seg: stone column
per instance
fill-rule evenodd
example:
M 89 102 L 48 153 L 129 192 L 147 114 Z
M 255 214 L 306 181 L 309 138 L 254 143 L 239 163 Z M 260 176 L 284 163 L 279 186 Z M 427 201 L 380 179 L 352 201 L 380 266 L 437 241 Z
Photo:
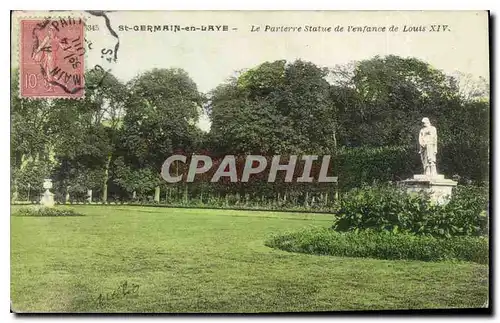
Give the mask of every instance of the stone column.
M 155 186 L 155 190 L 154 201 L 157 203 L 161 202 L 160 201 L 160 188 L 158 185 L 156 188 Z

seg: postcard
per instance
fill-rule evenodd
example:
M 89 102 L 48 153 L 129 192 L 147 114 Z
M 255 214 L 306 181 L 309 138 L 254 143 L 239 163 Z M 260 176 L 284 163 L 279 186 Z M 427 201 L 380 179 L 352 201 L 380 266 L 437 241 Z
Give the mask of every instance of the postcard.
M 11 311 L 15 313 L 280 313 L 463 310 L 492 311 L 489 301 L 490 79 L 489 11 L 13 11 L 11 22 L 11 271 Z

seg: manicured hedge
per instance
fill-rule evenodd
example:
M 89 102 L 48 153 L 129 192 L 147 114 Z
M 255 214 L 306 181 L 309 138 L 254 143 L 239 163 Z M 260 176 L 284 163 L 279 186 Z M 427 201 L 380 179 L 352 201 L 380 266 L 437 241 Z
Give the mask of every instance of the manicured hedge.
M 339 187 L 343 192 L 366 184 L 381 183 L 390 181 L 394 182 L 410 178 L 415 174 L 422 174 L 422 166 L 416 146 L 395 146 L 391 147 L 376 147 L 344 148 L 339 150 L 336 157 L 332 161 L 335 175 L 339 177 Z M 462 183 L 472 182 L 476 184 L 480 184 L 488 180 L 489 172 L 488 143 L 480 143 L 471 147 L 461 143 L 439 145 L 439 150 L 437 163 L 439 173 L 444 175 L 448 178 L 459 178 Z
M 418 154 L 415 153 L 415 148 L 412 149 L 408 147 L 398 146 L 399 147 L 355 148 L 341 149 L 333 161 L 334 174 L 339 177 L 339 187 L 342 192 L 367 184 L 391 182 L 410 178 L 413 174 L 420 173 L 420 163 Z
M 161 185 L 161 197 L 163 201 L 167 191 L 169 203 L 187 202 L 187 200 L 198 199 L 211 206 L 234 205 L 245 203 L 257 207 L 267 207 L 272 204 L 281 204 L 275 207 L 291 208 L 301 205 L 309 209 L 312 197 L 315 197 L 316 204 L 324 208 L 330 208 L 337 192 L 342 193 L 367 184 L 394 182 L 410 178 L 415 174 L 422 173 L 422 167 L 416 145 L 412 146 L 372 147 L 351 147 L 339 149 L 336 154 L 331 156 L 330 164 L 333 169 L 328 175 L 338 176 L 338 185 L 333 183 L 284 183 L 279 181 L 275 183 L 268 183 L 266 172 L 246 183 L 219 183 L 201 182 Z M 438 155 L 438 172 L 449 178 L 458 179 L 461 184 L 472 182 L 476 185 L 482 185 L 489 177 L 489 156 L 488 143 L 477 143 L 473 146 L 459 142 L 451 144 L 440 145 Z M 102 193 L 100 185 L 96 187 L 87 182 L 88 187 L 83 184 L 71 185 L 70 197 L 74 201 L 85 202 L 87 189 L 93 189 L 93 201 L 99 201 Z M 138 201 L 132 199 L 132 193 L 112 183 L 118 179 L 113 177 L 109 182 L 108 200 Z M 42 177 L 40 183 L 28 190 L 26 183 L 21 181 L 18 185 L 17 200 L 36 199 L 40 198 Z M 56 200 L 61 202 L 65 200 L 67 186 L 55 180 L 53 192 Z M 153 199 L 154 193 L 149 182 L 146 182 L 148 188 L 137 188 L 137 195 L 142 200 Z M 301 170 L 297 168 L 295 178 L 301 175 Z M 278 172 L 278 179 L 282 179 L 284 172 Z M 328 195 L 327 199 L 320 198 Z
M 24 207 L 17 209 L 19 210 L 14 211 L 12 215 L 17 216 L 30 216 L 43 217 L 66 216 L 83 216 L 83 214 L 77 212 L 71 209 L 65 208 L 53 208 L 38 206 L 33 206 L 31 207 Z
M 396 260 L 402 260 L 406 259 L 428 261 L 458 260 L 475 262 L 484 264 L 488 262 L 488 237 L 470 237 L 464 236 L 448 238 L 438 238 L 430 236 L 422 236 L 411 234 L 395 234 L 388 232 L 376 232 L 369 230 L 357 232 L 339 232 L 325 228 L 312 227 L 300 231 L 276 235 L 267 240 L 265 244 L 270 247 L 281 249 L 286 251 L 322 255 L 326 255 L 346 257 L 363 257 Z

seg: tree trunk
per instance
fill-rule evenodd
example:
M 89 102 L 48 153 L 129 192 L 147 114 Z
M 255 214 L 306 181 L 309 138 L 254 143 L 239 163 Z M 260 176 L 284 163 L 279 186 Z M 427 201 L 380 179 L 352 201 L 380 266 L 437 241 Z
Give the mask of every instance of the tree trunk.
M 184 185 L 184 202 L 187 203 L 188 199 L 188 186 L 186 185 Z
M 14 179 L 14 190 L 12 194 L 12 202 L 13 202 L 17 201 L 18 197 L 18 190 L 17 179 Z
M 103 180 L 102 195 L 102 200 L 104 203 L 107 202 L 108 192 L 108 185 L 107 185 L 109 178 L 109 171 L 110 163 L 112 158 L 112 154 L 108 154 L 108 159 L 107 157 L 105 168 Z
M 26 166 L 27 160 L 24 154 L 20 153 L 16 156 L 16 163 L 20 164 L 19 165 L 19 171 L 22 171 L 25 167 Z M 12 201 L 16 201 L 18 197 L 18 187 L 17 178 L 15 178 L 13 182 L 14 182 L 14 188 L 12 194 Z
M 160 201 L 160 188 L 158 185 L 156 188 L 155 186 L 155 190 L 154 201 L 157 203 L 161 202 Z
M 68 185 L 66 188 L 65 203 L 65 204 L 69 204 L 70 200 L 69 187 Z
M 334 155 L 336 155 L 337 149 L 337 144 L 336 131 L 336 127 L 337 129 L 336 124 L 334 130 L 333 134 L 333 138 L 334 150 Z

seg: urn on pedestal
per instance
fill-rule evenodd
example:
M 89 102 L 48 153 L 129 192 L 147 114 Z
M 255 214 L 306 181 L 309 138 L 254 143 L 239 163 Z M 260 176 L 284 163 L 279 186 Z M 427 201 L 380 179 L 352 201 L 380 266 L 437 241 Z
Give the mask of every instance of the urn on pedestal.
M 50 179 L 44 179 L 43 187 L 45 191 L 42 195 L 40 204 L 45 207 L 53 207 L 54 205 L 54 194 L 49 191 L 52 187 L 52 180 Z

